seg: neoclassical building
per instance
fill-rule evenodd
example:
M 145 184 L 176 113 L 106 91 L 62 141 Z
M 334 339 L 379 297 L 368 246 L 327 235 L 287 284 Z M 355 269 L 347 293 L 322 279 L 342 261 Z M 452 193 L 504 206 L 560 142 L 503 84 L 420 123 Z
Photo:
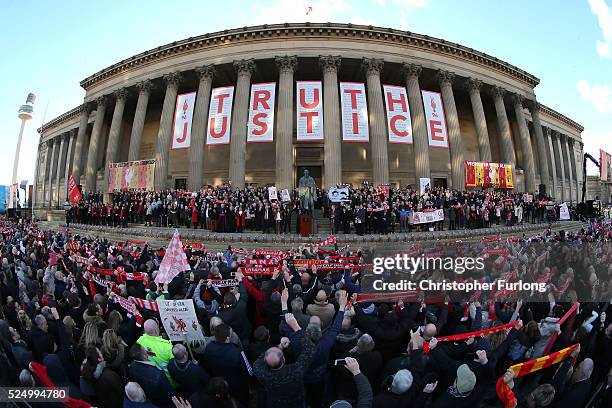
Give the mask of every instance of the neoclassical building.
M 309 169 L 318 185 L 325 187 L 343 183 L 389 183 L 396 186 L 417 185 L 420 177 L 430 177 L 434 185 L 463 189 L 465 185 L 465 160 L 513 164 L 516 191 L 536 192 L 544 184 L 548 193 L 560 200 L 576 202 L 581 188 L 582 126 L 537 101 L 534 90 L 540 79 L 493 56 L 441 39 L 399 30 L 348 24 L 290 23 L 241 28 L 202 35 L 160 46 L 114 64 L 80 81 L 87 93 L 82 104 L 41 126 L 36 179 L 36 208 L 60 207 L 66 198 L 67 181 L 71 172 L 84 191 L 106 191 L 109 163 L 155 159 L 155 189 L 182 187 L 194 190 L 206 185 L 216 185 L 229 181 L 238 186 L 254 184 L 293 188 L 304 169 Z M 296 140 L 296 83 L 302 81 L 322 81 L 323 140 L 306 142 Z M 342 138 L 339 84 L 344 82 L 365 84 L 369 138 L 366 143 L 346 143 Z M 247 121 L 251 84 L 276 83 L 273 143 L 247 143 Z M 389 143 L 383 84 L 406 88 L 413 138 L 412 144 Z M 234 86 L 230 143 L 213 145 L 205 143 L 212 89 L 227 86 Z M 449 148 L 430 147 L 422 94 L 424 90 L 442 94 Z M 190 149 L 170 149 L 177 95 L 195 91 L 197 96 L 193 113 Z

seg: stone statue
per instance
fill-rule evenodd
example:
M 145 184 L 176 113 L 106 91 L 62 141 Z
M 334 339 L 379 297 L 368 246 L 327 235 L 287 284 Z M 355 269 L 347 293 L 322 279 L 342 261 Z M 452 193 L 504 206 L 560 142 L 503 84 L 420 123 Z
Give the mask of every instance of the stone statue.
M 316 186 L 315 181 L 309 174 L 309 170 L 304 170 L 303 176 L 299 179 L 298 188 L 298 192 L 302 208 L 308 211 L 312 211 L 314 209 L 314 205 L 316 198 Z

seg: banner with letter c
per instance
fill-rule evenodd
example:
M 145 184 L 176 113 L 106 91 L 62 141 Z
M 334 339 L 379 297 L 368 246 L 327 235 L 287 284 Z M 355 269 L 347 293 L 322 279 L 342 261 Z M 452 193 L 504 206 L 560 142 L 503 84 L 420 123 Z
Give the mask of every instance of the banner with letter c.
M 273 142 L 274 119 L 275 97 L 275 89 L 276 83 L 260 83 L 251 85 L 251 93 L 249 107 L 249 113 L 247 125 L 247 142 Z
M 182 149 L 190 147 L 191 130 L 196 96 L 196 92 L 191 92 L 189 93 L 181 94 L 177 95 L 174 119 L 173 124 L 172 149 Z
M 230 133 L 234 87 L 232 86 L 214 88 L 211 93 L 207 130 L 207 136 L 206 145 L 230 144 Z
M 443 105 L 440 93 L 436 92 L 422 90 L 422 94 L 423 104 L 426 118 L 427 130 L 429 142 L 429 146 L 439 148 L 449 148 L 447 128 Z
M 390 143 L 394 143 L 413 144 L 413 139 L 412 128 L 406 88 L 401 86 L 383 85 L 384 98 L 386 108 L 388 135 Z
M 340 82 L 340 96 L 342 115 L 342 137 L 344 142 L 369 142 L 368 118 L 365 89 L 364 83 L 350 82 Z

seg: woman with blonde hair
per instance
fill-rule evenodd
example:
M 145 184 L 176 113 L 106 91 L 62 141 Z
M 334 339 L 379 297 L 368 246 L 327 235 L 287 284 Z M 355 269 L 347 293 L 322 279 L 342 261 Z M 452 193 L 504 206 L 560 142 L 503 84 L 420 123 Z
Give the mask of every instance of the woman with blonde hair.
M 122 365 L 124 358 L 125 347 L 121 339 L 114 330 L 108 329 L 104 331 L 102 338 L 101 352 L 107 367 L 112 369 L 122 375 Z
M 28 334 L 30 331 L 32 327 L 32 322 L 30 318 L 24 310 L 20 309 L 17 313 L 17 318 L 19 326 L 19 330 L 18 331 L 21 337 L 24 338 L 29 338 Z
M 92 347 L 96 348 L 96 347 L 100 346 L 100 339 L 99 335 L 98 326 L 95 321 L 89 321 L 84 325 L 82 333 L 77 348 L 77 355 L 78 361 L 82 361 L 85 357 L 85 353 L 88 348 Z

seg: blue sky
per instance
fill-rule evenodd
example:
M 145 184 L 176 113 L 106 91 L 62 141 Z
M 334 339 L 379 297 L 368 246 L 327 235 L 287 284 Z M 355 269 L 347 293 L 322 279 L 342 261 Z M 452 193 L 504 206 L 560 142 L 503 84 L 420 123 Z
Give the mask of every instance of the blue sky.
M 58 1 L 30 1 L 27 8 L 18 2 L 3 2 L 0 18 L 0 49 L 4 58 L 0 67 L 2 95 L 0 99 L 0 133 L 3 141 L 0 153 L 0 184 L 9 184 L 19 125 L 17 110 L 30 91 L 37 94 L 36 117 L 28 123 L 22 147 L 19 178 L 33 180 L 38 135 L 35 129 L 47 121 L 80 104 L 85 94 L 78 84 L 85 77 L 122 59 L 162 44 L 208 32 L 256 24 L 301 21 L 324 22 L 349 22 L 397 28 L 443 38 L 490 54 L 528 71 L 542 80 L 535 90 L 539 101 L 561 112 L 584 126 L 583 138 L 586 150 L 598 157 L 599 146 L 612 153 L 612 0 L 516 0 L 512 1 L 440 0 L 286 0 L 213 2 L 205 0 L 157 1 L 123 1 L 87 2 L 70 0 Z M 306 15 L 307 6 L 313 7 L 310 15 Z

